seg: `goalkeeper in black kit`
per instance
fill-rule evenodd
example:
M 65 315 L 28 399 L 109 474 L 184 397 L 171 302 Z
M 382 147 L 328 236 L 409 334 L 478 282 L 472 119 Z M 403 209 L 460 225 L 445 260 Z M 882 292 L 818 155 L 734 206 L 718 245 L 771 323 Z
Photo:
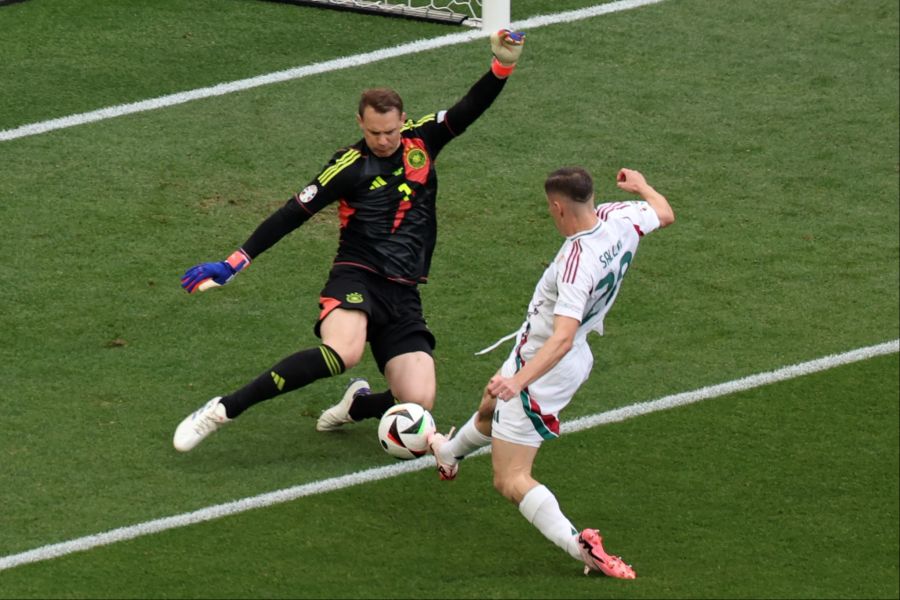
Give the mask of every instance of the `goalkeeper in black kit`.
M 454 106 L 415 121 L 407 119 L 400 96 L 388 88 L 368 89 L 360 97 L 357 118 L 364 139 L 335 153 L 323 170 L 305 187 L 259 225 L 244 245 L 222 262 L 202 263 L 187 270 L 180 284 L 190 293 L 226 284 L 272 246 L 325 207 L 337 201 L 340 224 L 339 248 L 319 300 L 320 312 L 314 330 L 322 343 L 284 358 L 243 387 L 227 395 L 214 397 L 178 424 L 173 441 L 176 450 L 186 452 L 253 405 L 327 377 L 340 375 L 360 362 L 367 342 L 390 389 L 374 394 L 365 379 L 352 379 L 340 402 L 323 412 L 316 425 L 318 431 L 330 431 L 352 422 L 379 417 L 396 402 L 412 402 L 431 410 L 436 396 L 436 375 L 432 353 L 436 342 L 424 319 L 418 285 L 426 282 L 436 239 L 436 158 L 448 142 L 465 131 L 490 106 L 503 89 L 520 56 L 525 35 L 504 29 L 491 35 L 492 60 L 491 67 Z

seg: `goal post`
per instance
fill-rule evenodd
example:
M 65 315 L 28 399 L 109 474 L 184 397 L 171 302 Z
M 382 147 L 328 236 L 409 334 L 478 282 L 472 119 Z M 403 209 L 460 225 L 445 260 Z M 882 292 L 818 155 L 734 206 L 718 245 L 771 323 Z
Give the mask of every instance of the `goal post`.
M 500 29 L 509 27 L 511 21 L 510 4 L 510 0 L 482 0 L 481 5 L 481 21 L 480 26 L 483 30 L 492 32 Z
M 273 2 L 351 11 L 379 15 L 422 20 L 455 25 L 465 25 L 491 31 L 510 26 L 510 0 L 267 0 Z

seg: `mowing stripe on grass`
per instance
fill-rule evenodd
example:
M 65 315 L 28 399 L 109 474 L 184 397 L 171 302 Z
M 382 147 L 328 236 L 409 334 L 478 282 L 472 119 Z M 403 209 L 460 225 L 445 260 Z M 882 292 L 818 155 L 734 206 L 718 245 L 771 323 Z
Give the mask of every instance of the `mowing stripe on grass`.
M 476 29 L 425 40 L 417 41 L 369 52 L 275 72 L 268 74 L 131 103 L 123 104 L 26 125 L 0 131 L 0 141 L 7 141 L 131 114 L 173 106 L 196 100 L 224 95 L 266 85 L 302 78 L 313 75 L 365 65 L 397 57 L 468 42 L 486 36 L 490 33 Z M 525 31 L 549 25 L 571 22 L 659 3 L 665 0 L 621 0 L 588 8 L 534 17 L 512 23 L 510 28 Z
M 46 560 L 167 530 L 212 520 L 309 496 L 342 489 L 433 467 L 434 463 L 429 456 L 412 461 L 403 462 L 297 486 L 201 509 L 191 512 L 137 524 L 42 547 L 16 554 L 0 557 L 0 571 L 22 565 Z M 896 353 L 900 350 L 900 340 L 893 341 L 849 351 L 715 385 L 576 419 L 562 425 L 562 433 L 571 433 L 693 403 L 790 379 L 887 354 Z M 485 447 L 470 456 L 489 454 L 490 447 Z

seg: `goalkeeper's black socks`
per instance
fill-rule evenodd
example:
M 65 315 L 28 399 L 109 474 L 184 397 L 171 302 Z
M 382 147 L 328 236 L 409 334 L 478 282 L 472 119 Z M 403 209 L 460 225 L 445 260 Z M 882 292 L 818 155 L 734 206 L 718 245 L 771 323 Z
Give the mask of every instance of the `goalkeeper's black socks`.
M 390 389 L 382 393 L 357 394 L 349 410 L 349 415 L 354 421 L 358 421 L 370 418 L 381 418 L 385 412 L 395 404 L 395 399 Z
M 284 393 L 298 389 L 320 379 L 344 373 L 345 366 L 339 355 L 327 345 L 323 344 L 317 347 L 301 351 L 282 360 L 269 370 L 263 373 L 242 388 L 222 398 L 221 403 L 225 408 L 227 416 L 231 419 L 235 418 L 251 406 Z

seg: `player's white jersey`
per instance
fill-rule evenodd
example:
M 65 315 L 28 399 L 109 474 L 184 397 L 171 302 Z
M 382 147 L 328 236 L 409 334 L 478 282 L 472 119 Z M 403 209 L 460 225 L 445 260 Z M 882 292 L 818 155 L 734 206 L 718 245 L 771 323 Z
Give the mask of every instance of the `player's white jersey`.
M 553 332 L 554 315 L 576 318 L 581 324 L 576 335 L 575 344 L 583 343 L 588 333 L 593 330 L 602 335 L 604 318 L 614 303 L 622 281 L 634 257 L 641 237 L 659 228 L 659 219 L 654 209 L 644 200 L 599 204 L 596 209 L 599 220 L 595 227 L 567 238 L 552 263 L 546 269 L 536 287 L 528 308 L 525 322 L 517 337 L 516 352 L 521 360 L 527 362 L 538 350 Z

